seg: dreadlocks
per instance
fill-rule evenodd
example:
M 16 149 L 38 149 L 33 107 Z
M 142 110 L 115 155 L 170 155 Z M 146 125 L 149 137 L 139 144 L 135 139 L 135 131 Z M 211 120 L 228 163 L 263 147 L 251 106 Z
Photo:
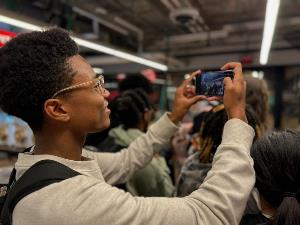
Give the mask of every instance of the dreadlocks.
M 203 119 L 200 125 L 200 130 L 192 140 L 192 144 L 196 150 L 200 152 L 200 162 L 207 163 L 212 162 L 213 157 L 216 151 L 222 140 L 222 136 L 223 128 L 228 119 L 227 114 L 224 108 L 224 104 L 222 104 L 215 107 L 210 111 L 204 115 Z M 262 136 L 264 132 L 263 127 L 256 114 L 250 105 L 246 105 L 246 114 L 248 121 L 249 125 L 255 130 L 255 139 Z

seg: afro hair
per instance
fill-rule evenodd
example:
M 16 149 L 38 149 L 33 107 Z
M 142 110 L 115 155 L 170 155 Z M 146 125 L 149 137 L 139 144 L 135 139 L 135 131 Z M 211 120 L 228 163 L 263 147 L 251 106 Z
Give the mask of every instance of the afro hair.
M 68 58 L 78 54 L 78 48 L 76 44 L 70 37 L 68 32 L 58 28 L 54 28 L 40 32 L 33 32 L 21 34 L 17 36 L 0 49 L 0 91 L 0 107 L 5 111 L 10 114 L 20 118 L 27 122 L 34 131 L 42 127 L 43 117 L 43 104 L 48 99 L 57 91 L 71 84 L 74 73 L 71 69 L 68 63 Z

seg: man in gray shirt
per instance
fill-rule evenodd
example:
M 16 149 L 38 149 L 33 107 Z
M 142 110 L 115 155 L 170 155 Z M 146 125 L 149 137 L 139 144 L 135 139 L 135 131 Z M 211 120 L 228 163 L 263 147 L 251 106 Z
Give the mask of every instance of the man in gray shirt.
M 82 149 L 87 134 L 105 129 L 109 126 L 109 112 L 106 99 L 110 93 L 104 88 L 103 76 L 96 76 L 91 67 L 79 54 L 75 43 L 66 32 L 60 29 L 52 29 L 47 31 L 22 34 L 9 42 L 0 51 L 0 90 L 0 107 L 8 113 L 19 117 L 27 122 L 34 132 L 35 138 L 35 145 L 30 153 L 20 154 L 15 167 L 17 171 L 17 179 L 21 177 L 25 171 L 40 160 L 49 159 L 59 162 L 79 172 L 81 175 L 45 187 L 23 198 L 16 206 L 13 212 L 13 225 L 20 225 L 97 225 L 102 224 L 131 225 L 190 225 L 203 224 L 210 225 L 226 224 L 234 225 L 239 223 L 247 200 L 255 180 L 252 162 L 249 152 L 254 134 L 253 130 L 247 123 L 245 112 L 245 91 L 242 71 L 240 63 L 228 63 L 222 69 L 235 69 L 235 79 L 225 78 L 225 93 L 223 101 L 230 120 L 225 124 L 222 142 L 215 155 L 212 168 L 202 185 L 189 196 L 182 198 L 147 198 L 135 197 L 110 185 L 124 182 L 137 170 L 146 165 L 157 151 L 165 144 L 176 131 L 179 123 L 192 105 L 206 96 L 194 96 L 194 90 L 188 85 L 198 72 L 194 73 L 177 88 L 172 111 L 163 115 L 161 119 L 151 126 L 147 133 L 138 138 L 127 148 L 115 154 L 109 153 L 93 153 Z

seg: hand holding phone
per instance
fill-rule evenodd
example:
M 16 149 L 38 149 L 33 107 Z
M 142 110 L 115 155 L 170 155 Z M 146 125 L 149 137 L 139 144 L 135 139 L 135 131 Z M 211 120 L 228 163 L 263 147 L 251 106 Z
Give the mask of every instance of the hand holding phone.
M 192 92 L 188 92 L 189 87 L 191 82 L 200 72 L 201 71 L 197 71 L 193 73 L 192 73 L 190 77 L 182 82 L 180 86 L 178 86 L 176 90 L 171 113 L 168 114 L 170 120 L 176 124 L 180 121 L 181 121 L 192 105 L 201 100 L 203 100 L 208 99 L 204 96 L 200 95 L 195 95 L 195 92 L 193 88 L 191 88 Z
M 225 70 L 223 71 L 210 71 L 204 72 L 200 74 L 196 77 L 196 94 L 199 95 L 203 95 L 208 97 L 217 96 L 223 96 L 224 94 L 224 78 L 229 76 L 232 80 L 234 76 L 234 71 L 232 70 Z
M 245 103 L 246 89 L 246 85 L 243 76 L 242 67 L 241 63 L 235 62 L 229 62 L 222 67 L 222 71 L 223 70 L 233 69 L 235 75 L 234 76 L 233 80 L 228 78 L 224 78 L 225 88 L 225 92 L 223 98 L 223 102 L 228 115 L 229 119 L 233 118 L 237 118 L 247 122 L 247 120 L 245 112 L 245 108 L 246 102 Z

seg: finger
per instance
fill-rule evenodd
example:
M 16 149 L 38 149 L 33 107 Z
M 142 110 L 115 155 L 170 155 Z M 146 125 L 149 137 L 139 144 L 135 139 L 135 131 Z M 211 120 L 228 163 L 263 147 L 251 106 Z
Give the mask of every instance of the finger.
M 234 73 L 234 79 L 235 81 L 239 81 L 239 82 L 243 81 L 243 78 L 242 67 L 241 63 L 237 62 L 230 62 L 226 64 L 220 69 L 222 70 L 233 69 Z
M 232 88 L 233 84 L 233 81 L 230 79 L 232 78 L 226 77 L 224 79 L 224 89 L 226 90 Z
M 240 72 L 241 72 L 242 67 L 241 63 L 237 62 L 228 62 L 230 63 L 226 63 L 222 68 L 221 66 L 221 70 L 234 69 L 240 69 L 239 73 Z
M 191 85 L 188 84 L 185 88 L 184 86 L 184 95 L 189 98 L 190 98 L 196 95 L 195 86 Z
M 197 95 L 196 94 L 196 91 L 195 86 L 192 86 L 190 90 L 189 88 L 189 93 L 193 96 Z
M 193 86 L 189 84 L 188 83 L 185 87 L 185 90 L 191 90 Z
M 188 79 L 184 80 L 179 87 L 182 88 L 183 88 L 191 82 L 193 78 L 197 76 L 197 75 L 201 73 L 201 70 L 196 70 L 198 71 L 193 72 Z
M 192 105 L 199 101 L 204 100 L 208 99 L 207 98 L 206 96 L 202 95 L 197 95 L 189 99 L 190 106 L 191 105 Z
M 196 95 L 196 89 L 194 85 L 188 85 L 190 84 L 186 85 L 187 86 L 183 88 L 183 93 L 184 91 L 185 95 L 188 95 L 188 98 L 192 97 Z
M 206 99 L 206 100 L 210 102 L 211 101 L 220 101 L 224 98 L 221 96 L 212 96 L 214 97 L 210 97 Z
M 188 85 L 184 88 L 185 92 L 194 93 L 195 93 L 195 86 L 189 85 Z
M 185 97 L 190 98 L 194 97 L 195 95 L 196 94 L 192 92 L 188 92 L 184 94 Z

